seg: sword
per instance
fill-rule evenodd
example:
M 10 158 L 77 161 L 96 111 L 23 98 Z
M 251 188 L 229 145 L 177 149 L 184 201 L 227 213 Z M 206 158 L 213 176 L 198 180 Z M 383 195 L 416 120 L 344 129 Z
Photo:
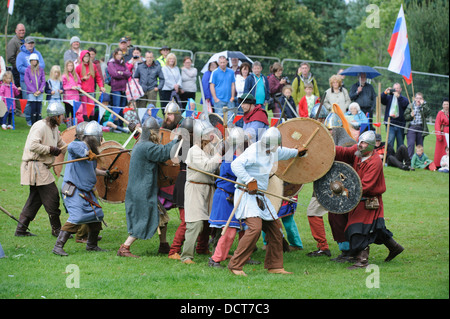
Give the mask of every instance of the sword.
M 26 229 L 30 230 L 27 226 L 22 223 L 15 217 L 4 208 L 0 205 L 0 210 L 3 212 L 12 219 L 16 221 L 18 223 L 25 227 Z

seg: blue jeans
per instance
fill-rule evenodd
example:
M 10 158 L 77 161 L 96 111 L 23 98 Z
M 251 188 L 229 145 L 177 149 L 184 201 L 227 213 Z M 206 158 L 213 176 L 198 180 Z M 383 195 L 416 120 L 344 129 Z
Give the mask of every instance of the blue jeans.
M 112 102 L 112 106 L 121 107 L 125 107 L 126 105 L 127 100 L 126 97 L 122 91 L 111 91 Z
M 399 147 L 402 145 L 404 145 L 404 127 L 390 126 L 390 129 L 388 139 L 388 145 L 391 145 L 394 150 L 394 145 L 396 139 L 397 142 L 397 146 L 396 150 L 398 151 Z
M 218 114 L 223 117 L 223 107 L 228 107 L 229 110 L 235 108 L 235 106 L 234 102 L 228 102 L 220 101 L 214 103 L 214 113 Z M 234 118 L 233 114 L 235 113 L 233 111 L 229 111 L 228 114 L 228 121 L 230 121 L 232 122 Z M 233 119 L 232 118 L 233 115 Z

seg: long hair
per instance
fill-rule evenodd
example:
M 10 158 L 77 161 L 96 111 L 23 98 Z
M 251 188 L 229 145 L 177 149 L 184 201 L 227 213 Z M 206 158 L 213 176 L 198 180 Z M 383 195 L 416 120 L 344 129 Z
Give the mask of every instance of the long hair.
M 50 79 L 57 80 L 61 80 L 61 70 L 59 65 L 53 65 L 50 71 Z M 56 77 L 57 72 L 59 75 Z
M 30 63 L 30 68 L 31 72 L 34 76 L 35 73 L 38 77 L 40 73 L 40 71 L 39 60 L 36 60 L 37 62 L 36 66 L 35 66 Z
M 75 65 L 73 61 L 72 60 L 68 60 L 65 62 L 64 69 L 64 74 L 67 79 L 69 79 L 69 74 L 71 74 L 75 82 L 78 82 L 78 75 L 75 70 Z M 71 72 L 68 71 L 68 65 L 71 64 L 73 65 L 73 68 Z
M 89 60 L 87 64 L 89 69 L 89 73 L 94 79 L 95 77 L 95 68 L 91 60 L 90 59 L 89 52 L 86 49 L 86 52 L 83 51 L 84 53 L 83 57 L 81 59 L 82 68 L 81 69 L 82 76 L 85 76 L 86 74 L 86 67 L 84 67 L 85 62 L 83 60 L 86 55 L 88 55 L 89 56 Z

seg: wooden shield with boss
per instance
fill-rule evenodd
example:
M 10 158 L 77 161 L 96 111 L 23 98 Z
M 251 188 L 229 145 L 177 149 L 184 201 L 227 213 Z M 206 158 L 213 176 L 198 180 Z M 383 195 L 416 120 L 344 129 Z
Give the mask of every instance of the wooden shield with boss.
M 295 118 L 287 121 L 281 124 L 277 127 L 281 133 L 282 137 L 282 147 L 296 148 L 299 147 L 307 148 L 307 155 L 303 157 L 297 157 L 282 161 L 278 161 L 277 166 L 276 175 L 282 180 L 289 183 L 298 185 L 313 182 L 326 174 L 333 164 L 335 156 L 335 145 L 332 136 L 326 127 L 320 122 L 310 118 Z
M 116 170 L 120 171 L 120 174 L 109 176 L 97 176 L 97 182 L 95 186 L 98 192 L 98 196 L 104 201 L 110 203 L 123 203 L 125 200 L 126 191 L 128 183 L 129 172 L 129 168 L 131 156 L 130 152 L 124 152 L 119 154 L 98 158 L 97 163 L 97 168 L 103 170 Z M 105 141 L 99 148 L 99 154 L 105 154 L 119 151 L 123 149 L 121 144 L 115 141 Z
M 324 176 L 313 183 L 314 192 L 319 203 L 329 212 L 337 214 L 344 214 L 354 209 L 360 201 L 362 197 L 362 186 L 360 178 L 352 166 L 340 161 L 335 161 L 329 171 Z

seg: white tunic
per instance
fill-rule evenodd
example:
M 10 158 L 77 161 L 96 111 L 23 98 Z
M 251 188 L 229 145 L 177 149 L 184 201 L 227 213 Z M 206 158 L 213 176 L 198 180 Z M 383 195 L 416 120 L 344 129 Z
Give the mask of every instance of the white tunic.
M 187 168 L 186 174 L 185 195 L 184 207 L 185 209 L 185 222 L 195 222 L 203 220 L 208 220 L 212 206 L 212 201 L 215 189 L 214 181 L 214 177 L 193 170 L 189 168 L 199 169 L 211 173 L 215 173 L 222 161 L 222 156 L 218 153 L 213 156 L 208 156 L 199 146 L 195 145 L 189 149 L 186 160 Z
M 280 160 L 287 160 L 298 155 L 298 150 L 279 146 L 275 152 L 267 154 L 265 149 L 260 142 L 256 142 L 248 147 L 245 151 L 232 162 L 231 169 L 237 178 L 237 182 L 246 184 L 253 179 L 257 180 L 258 189 L 267 190 L 269 182 L 270 173 L 274 165 Z M 251 195 L 246 192 L 244 192 L 240 203 L 235 213 L 236 219 L 245 219 L 251 217 L 259 217 L 265 220 L 274 220 L 278 218 L 277 213 L 270 201 L 265 195 Z M 239 198 L 243 191 L 238 188 L 235 192 L 234 199 L 235 206 Z M 265 206 L 262 211 L 257 204 L 257 196 L 261 199 Z

